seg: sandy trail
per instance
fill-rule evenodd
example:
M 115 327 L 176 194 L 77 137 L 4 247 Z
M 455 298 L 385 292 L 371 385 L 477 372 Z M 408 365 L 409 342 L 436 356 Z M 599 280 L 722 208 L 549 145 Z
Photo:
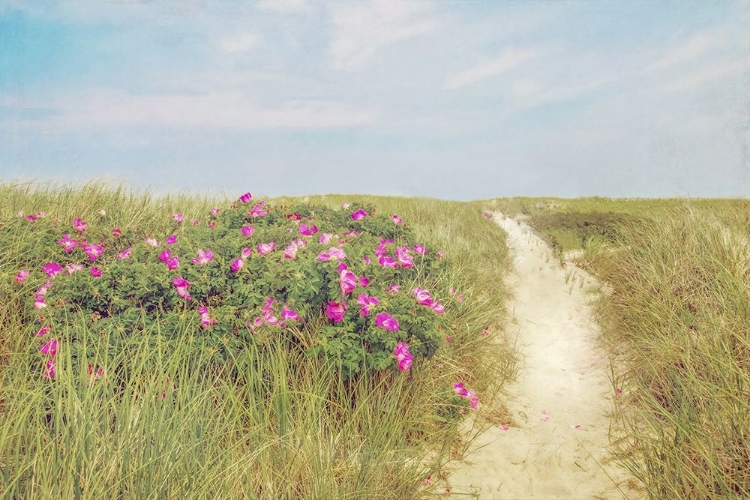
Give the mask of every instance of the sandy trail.
M 449 480 L 452 493 L 459 499 L 470 492 L 483 499 L 615 499 L 639 497 L 624 486 L 629 475 L 608 459 L 611 399 L 614 395 L 609 378 L 609 362 L 605 354 L 595 346 L 597 328 L 592 319 L 586 288 L 595 283 L 592 277 L 569 263 L 564 270 L 552 255 L 546 244 L 525 226 L 496 213 L 495 220 L 508 234 L 509 245 L 514 253 L 514 275 L 509 279 L 514 298 L 510 305 L 513 317 L 507 330 L 510 339 L 516 335 L 522 361 L 518 380 L 507 388 L 507 400 L 514 424 L 509 427 L 495 426 L 479 436 L 469 450 L 474 449 L 456 469 Z

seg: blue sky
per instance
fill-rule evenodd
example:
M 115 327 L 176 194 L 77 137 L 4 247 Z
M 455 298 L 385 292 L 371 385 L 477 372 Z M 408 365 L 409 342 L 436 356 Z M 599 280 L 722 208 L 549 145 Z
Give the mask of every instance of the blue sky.
M 318 2 L 307 0 L 107 2 L 0 0 L 0 179 L 84 179 L 104 177 L 160 191 L 175 189 L 220 193 L 250 190 L 257 194 L 371 193 L 467 199 L 520 195 L 592 196 L 748 196 L 750 192 L 750 3 L 746 1 L 449 1 L 385 0 Z

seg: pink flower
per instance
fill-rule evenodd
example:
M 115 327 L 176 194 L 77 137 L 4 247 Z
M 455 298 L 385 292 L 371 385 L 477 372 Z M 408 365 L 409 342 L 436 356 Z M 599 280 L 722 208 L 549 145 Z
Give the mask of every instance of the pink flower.
M 165 263 L 166 263 L 168 270 L 174 270 L 178 268 L 179 266 L 179 258 L 176 256 L 167 259 Z
M 184 219 L 183 215 L 179 213 L 175 213 L 172 217 L 173 220 L 179 223 L 181 223 L 185 220 Z
M 102 246 L 94 244 L 84 245 L 83 249 L 88 256 L 91 261 L 96 261 L 97 258 L 102 255 L 103 251 L 104 251 Z
M 444 258 L 444 255 L 442 251 L 438 251 L 440 252 L 437 252 L 438 257 L 440 258 Z
M 319 242 L 322 244 L 329 244 L 334 235 L 331 233 L 323 233 L 319 238 Z
M 345 203 L 343 204 L 342 204 L 341 208 L 344 210 L 348 209 L 350 207 L 350 203 Z
M 248 203 L 252 198 L 252 197 L 251 193 L 247 192 L 239 197 L 239 201 L 243 203 Z
M 51 281 L 46 281 L 44 285 L 40 286 L 37 291 L 37 295 L 45 295 L 47 292 L 49 287 L 53 285 Z
M 102 271 L 97 267 L 94 266 L 90 268 L 90 272 L 93 277 L 101 277 L 102 275 Z
M 389 314 L 383 312 L 377 315 L 375 325 L 379 327 L 383 328 L 389 331 L 394 331 L 394 332 L 399 330 L 399 324 L 397 320 Z
M 350 293 L 356 288 L 357 284 L 357 278 L 355 274 L 348 270 L 347 264 L 341 263 L 339 267 L 340 285 L 343 295 Z
M 424 255 L 428 252 L 427 251 L 423 245 L 419 244 L 415 244 L 414 247 L 415 254 L 416 253 L 420 255 Z
M 63 246 L 64 252 L 69 252 L 73 250 L 79 243 L 75 240 L 71 239 L 70 234 L 64 234 L 61 240 L 57 240 L 57 244 Z
M 360 209 L 350 214 L 351 219 L 356 220 L 360 220 L 364 219 L 367 215 L 367 213 L 364 209 Z
M 230 268 L 233 272 L 237 272 L 241 270 L 244 265 L 244 259 L 240 258 L 236 258 L 231 264 Z
M 271 242 L 267 243 L 262 243 L 258 245 L 258 252 L 262 255 L 266 255 L 270 253 L 274 250 L 276 246 L 276 242 Z
M 30 215 L 26 216 L 26 219 L 30 221 L 36 221 L 37 219 L 38 218 L 34 215 Z
M 433 299 L 428 291 L 420 288 L 416 288 L 412 290 L 412 291 L 417 301 L 420 305 L 429 306 L 431 307 L 433 304 Z
M 216 221 L 210 221 L 208 225 L 206 226 L 210 229 L 212 229 L 216 227 Z
M 407 244 L 406 246 L 397 248 L 396 253 L 399 262 L 402 267 L 406 268 L 413 267 L 413 256 L 409 255 L 409 248 Z
M 169 236 L 168 236 L 165 241 L 165 244 L 170 245 L 176 244 L 177 242 L 177 236 L 173 234 Z
M 345 314 L 347 309 L 346 302 L 342 301 L 341 303 L 329 301 L 326 307 L 326 313 L 327 317 L 335 323 L 339 323 L 343 321 Z
M 147 238 L 144 240 L 146 244 L 147 244 L 154 247 L 158 247 L 160 245 L 158 241 L 156 239 L 152 238 Z
M 210 317 L 207 307 L 203 306 L 198 309 L 201 319 L 203 328 L 206 328 L 217 323 L 215 319 Z
M 371 260 L 369 256 L 365 256 L 364 258 L 363 256 L 363 262 L 364 260 L 365 264 L 369 265 L 371 264 Z
M 74 272 L 83 270 L 83 265 L 81 264 L 68 264 L 66 267 L 66 272 L 68 275 L 72 275 L 73 273 Z
M 342 260 L 347 258 L 346 254 L 340 248 L 332 247 L 326 252 L 320 253 L 316 259 L 320 261 L 337 260 Z
M 394 295 L 400 291 L 401 287 L 402 286 L 395 284 L 391 284 L 386 290 L 386 292 L 390 295 Z
M 52 356 L 56 355 L 58 343 L 57 339 L 51 339 L 44 344 L 39 350 L 43 354 L 47 355 Z
M 396 262 L 392 257 L 388 256 L 381 256 L 378 261 L 381 267 L 386 268 L 396 268 L 399 266 Z
M 56 262 L 50 262 L 42 267 L 43 271 L 49 276 L 47 277 L 53 277 L 58 274 L 62 271 L 62 267 Z
M 403 220 L 395 214 L 392 214 L 391 217 L 395 224 L 402 224 L 403 222 Z
M 35 296 L 35 300 L 34 307 L 36 310 L 41 309 L 47 306 L 44 295 L 36 294 Z
M 172 280 L 172 283 L 175 287 L 178 295 L 183 298 L 187 301 L 191 300 L 190 294 L 188 292 L 188 288 L 190 287 L 190 283 L 180 275 Z
M 269 212 L 269 210 L 263 209 L 262 210 L 262 206 L 266 204 L 264 203 L 259 203 L 261 204 L 256 204 L 253 208 L 248 214 L 249 217 L 259 217 L 266 216 Z
M 241 231 L 244 237 L 249 237 L 253 235 L 254 230 L 254 226 L 250 225 L 251 226 L 243 226 L 241 227 Z
M 218 207 L 214 207 L 210 209 L 210 214 L 213 216 L 217 216 L 220 212 L 219 208 Z
M 98 367 L 95 371 L 91 363 L 89 363 L 87 367 L 87 373 L 90 378 L 92 382 L 100 378 L 104 377 L 105 373 L 104 369 L 102 367 Z
M 55 372 L 55 365 L 54 361 L 51 357 L 46 363 L 45 369 L 43 373 L 44 378 L 50 379 L 54 378 Z
M 30 271 L 26 269 L 19 271 L 15 277 L 16 282 L 21 283 L 25 282 L 27 279 L 30 273 Z
M 465 388 L 463 383 L 456 383 L 452 386 L 454 391 L 458 396 L 465 397 L 468 393 L 467 389 Z
M 193 226 L 199 226 L 200 222 L 197 218 L 193 220 Z
M 459 303 L 463 303 L 464 301 L 464 296 L 463 294 L 459 294 L 457 297 L 457 299 Z
M 451 295 L 455 295 L 456 293 L 456 289 L 453 287 L 452 286 L 449 290 L 449 292 Z
M 375 251 L 375 256 L 377 257 L 381 257 L 386 255 L 387 253 L 387 245 L 394 243 L 390 240 L 382 239 Z
M 38 337 L 42 337 L 52 330 L 52 327 L 49 325 L 45 325 L 40 328 L 36 335 Z
M 474 389 L 467 390 L 463 383 L 455 383 L 453 387 L 454 392 L 459 396 L 468 400 L 472 409 L 476 410 L 478 406 L 478 397 Z
M 76 218 L 73 222 L 73 227 L 80 232 L 82 232 L 86 231 L 87 227 L 87 223 L 80 218 Z
M 241 254 L 241 258 L 245 259 L 249 258 L 252 254 L 253 252 L 252 248 L 246 247 L 242 249 Z
M 360 276 L 359 281 L 360 286 L 365 287 L 369 286 L 370 282 L 370 281 L 367 277 L 363 275 L 364 276 Z
M 318 227 L 313 225 L 309 226 L 305 224 L 300 224 L 299 231 L 301 235 L 310 236 L 315 235 L 318 231 Z
M 435 313 L 440 314 L 444 314 L 445 310 L 444 311 L 444 306 L 438 301 L 434 301 L 432 305 L 431 304 L 431 308 Z
M 284 258 L 290 259 L 294 259 L 298 250 L 299 247 L 296 242 L 293 241 L 285 248 L 284 253 Z
M 346 237 L 348 236 L 355 237 L 356 237 L 362 234 L 362 232 L 360 231 L 346 231 L 342 234 Z
M 281 314 L 281 316 L 283 320 L 289 320 L 300 321 L 300 317 L 298 316 L 297 312 L 285 305 L 282 309 Z
M 160 253 L 157 259 L 161 262 L 166 263 L 167 261 L 171 256 L 171 249 L 166 249 Z
M 264 321 L 271 326 L 275 326 L 279 323 L 278 319 L 274 316 L 273 311 L 273 304 L 275 301 L 274 299 L 269 297 L 261 312 Z
M 213 253 L 209 250 L 198 250 L 197 255 L 199 257 L 191 259 L 191 262 L 196 265 L 205 265 L 214 260 Z
M 117 254 L 117 258 L 120 259 L 125 259 L 130 257 L 132 251 L 132 247 L 130 247 L 125 250 Z
M 112 237 L 117 238 L 119 238 L 121 235 L 121 229 L 119 228 L 113 228 L 111 231 L 111 233 Z
M 397 362 L 398 369 L 401 371 L 408 371 L 412 365 L 413 359 L 413 355 L 409 352 L 408 348 L 408 344 L 402 342 L 398 342 L 393 352 Z
M 357 300 L 357 304 L 361 306 L 360 315 L 364 316 L 368 316 L 373 309 L 379 304 L 379 299 L 373 296 L 362 293 Z

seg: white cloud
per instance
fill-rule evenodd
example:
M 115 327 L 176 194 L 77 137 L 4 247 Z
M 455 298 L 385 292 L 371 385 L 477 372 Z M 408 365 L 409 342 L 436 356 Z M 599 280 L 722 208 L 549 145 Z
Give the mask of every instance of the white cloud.
M 262 10 L 275 11 L 285 13 L 300 13 L 306 10 L 308 6 L 307 4 L 307 0 L 258 0 L 257 7 Z
M 453 90 L 473 84 L 491 77 L 496 76 L 509 71 L 541 55 L 540 50 L 533 48 L 508 48 L 498 57 L 494 59 L 482 62 L 471 68 L 453 75 L 446 79 L 443 85 L 443 89 L 448 90 Z
M 35 123 L 41 127 L 56 127 L 64 129 L 78 127 L 114 127 L 159 126 L 179 128 L 274 129 L 317 129 L 360 126 L 375 122 L 379 113 L 374 109 L 353 108 L 341 102 L 327 101 L 291 101 L 276 107 L 264 107 L 258 106 L 239 93 L 216 93 L 200 95 L 134 95 L 102 91 L 86 93 L 85 97 L 78 96 L 59 99 L 38 106 L 55 109 L 58 113 Z
M 743 59 L 706 66 L 683 77 L 677 78 L 663 85 L 662 90 L 666 92 L 684 92 L 694 90 L 705 85 L 710 84 L 722 79 L 732 78 L 743 73 L 750 71 L 750 61 L 744 58 Z
M 332 15 L 334 30 L 330 44 L 330 50 L 333 57 L 333 68 L 341 70 L 357 69 L 371 59 L 376 52 L 396 43 L 434 32 L 440 25 L 439 20 L 432 15 L 428 3 L 416 1 L 384 0 L 373 0 L 372 4 L 361 6 L 348 5 L 334 8 Z
M 241 33 L 230 37 L 226 37 L 220 40 L 220 46 L 225 52 L 232 53 L 240 53 L 247 52 L 255 48 L 258 42 L 258 37 L 250 33 Z

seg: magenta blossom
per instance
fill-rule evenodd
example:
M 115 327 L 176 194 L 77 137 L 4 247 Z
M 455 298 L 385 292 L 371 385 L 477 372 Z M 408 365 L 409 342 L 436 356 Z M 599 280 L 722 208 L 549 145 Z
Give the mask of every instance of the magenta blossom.
M 347 264 L 341 263 L 340 262 L 339 267 L 340 285 L 343 295 L 350 293 L 356 288 L 357 284 L 357 278 L 355 274 L 348 270 Z
M 41 309 L 47 306 L 46 301 L 44 296 L 36 293 L 35 298 L 34 308 L 37 310 Z
M 30 221 L 36 221 L 37 219 L 38 218 L 34 215 L 30 215 L 26 216 L 26 219 Z
M 99 367 L 95 370 L 92 364 L 89 363 L 87 367 L 87 373 L 90 378 L 90 381 L 94 381 L 100 378 L 104 377 L 105 373 L 104 369 L 101 367 Z
M 396 255 L 398 259 L 400 266 L 406 268 L 413 267 L 413 256 L 410 255 L 409 252 L 410 251 L 408 245 L 403 246 L 405 247 L 400 247 L 396 249 Z
M 318 231 L 318 227 L 313 225 L 309 226 L 305 224 L 300 224 L 299 231 L 301 235 L 310 236 L 315 235 Z
M 262 255 L 266 255 L 270 253 L 274 250 L 276 246 L 276 242 L 271 242 L 267 243 L 262 243 L 258 245 L 258 252 Z
M 46 295 L 47 292 L 49 288 L 49 287 L 53 286 L 51 281 L 46 281 L 45 284 L 39 287 L 36 293 L 38 295 Z
M 456 293 L 456 289 L 453 287 L 452 286 L 449 290 L 449 292 L 451 295 L 455 295 Z
M 44 378 L 50 379 L 54 378 L 55 372 L 55 366 L 54 359 L 50 358 L 46 363 L 44 372 L 43 373 Z
M 390 295 L 394 295 L 400 291 L 401 287 L 402 286 L 395 284 L 391 284 L 386 290 L 386 292 Z
M 284 258 L 291 259 L 295 259 L 297 252 L 299 247 L 295 241 L 293 241 L 285 248 L 284 253 Z
M 191 262 L 196 265 L 205 265 L 212 261 L 214 257 L 212 251 L 208 250 L 198 250 L 197 255 L 199 257 L 191 259 Z
M 415 254 L 416 253 L 420 255 L 425 255 L 427 252 L 426 248 L 423 245 L 419 244 L 415 244 L 414 247 Z
M 57 339 L 51 339 L 44 344 L 39 350 L 43 354 L 47 355 L 52 356 L 56 355 L 58 343 Z
M 86 231 L 87 227 L 87 223 L 80 218 L 76 218 L 73 222 L 73 227 L 80 232 L 82 232 Z
M 179 223 L 181 223 L 185 220 L 184 219 L 183 215 L 179 213 L 175 213 L 172 217 L 173 220 Z
M 326 310 L 326 316 L 330 319 L 335 323 L 339 323 L 343 321 L 345 314 L 347 309 L 346 302 L 342 301 L 341 303 L 331 301 L 327 303 Z
M 392 214 L 391 217 L 395 224 L 402 224 L 403 222 L 403 220 L 395 214 Z
M 30 272 L 28 269 L 24 269 L 19 272 L 15 277 L 16 282 L 21 283 L 25 282 L 29 276 Z
M 117 258 L 120 259 L 125 259 L 130 257 L 132 251 L 132 247 L 130 247 L 125 250 L 117 254 Z
M 171 234 L 173 235 L 168 236 L 165 241 L 165 244 L 170 245 L 176 244 L 177 242 L 177 237 L 175 234 Z
M 370 281 L 365 275 L 359 277 L 359 282 L 360 286 L 365 287 L 369 286 L 370 282 Z
M 38 337 L 42 337 L 52 330 L 52 326 L 48 325 L 43 325 L 37 333 L 36 336 Z
M 338 260 L 342 260 L 347 258 L 346 254 L 340 248 L 332 247 L 326 252 L 323 252 L 318 255 L 317 260 L 319 261 Z
M 396 358 L 397 366 L 400 371 L 407 371 L 411 368 L 413 360 L 413 355 L 409 352 L 409 348 L 407 343 L 402 342 L 398 342 L 393 352 L 394 357 Z
M 388 256 L 381 256 L 378 261 L 381 267 L 386 268 L 396 268 L 399 266 L 396 262 L 392 257 Z
M 219 208 L 218 207 L 214 207 L 210 209 L 210 214 L 213 216 L 217 216 L 220 212 Z
M 443 305 L 438 301 L 434 301 L 432 305 L 431 304 L 431 308 L 435 313 L 440 314 L 444 314 L 445 310 Z
M 240 258 L 236 258 L 231 264 L 230 268 L 233 272 L 237 272 L 241 270 L 244 265 L 244 259 Z
M 241 227 L 241 231 L 244 237 L 249 237 L 253 235 L 254 230 L 254 226 L 250 225 L 251 226 L 243 226 Z
M 297 312 L 285 305 L 282 309 L 281 314 L 281 316 L 283 320 L 289 320 L 300 321 L 300 317 L 298 316 Z
M 268 215 L 269 212 L 270 211 L 262 208 L 265 204 L 263 203 L 259 203 L 261 204 L 256 204 L 253 208 L 248 214 L 249 217 L 260 217 Z
M 252 197 L 251 193 L 247 192 L 239 197 L 239 201 L 243 203 L 248 203 L 252 198 Z
M 144 240 L 146 244 L 147 244 L 154 247 L 158 247 L 160 245 L 158 241 L 156 239 L 152 238 L 147 238 Z
M 90 268 L 90 272 L 93 277 L 101 277 L 102 275 L 102 271 L 97 267 L 93 266 Z
M 360 209 L 350 214 L 351 219 L 356 220 L 361 220 L 367 217 L 367 213 L 364 209 Z
M 377 315 L 375 324 L 379 327 L 383 328 L 389 331 L 394 331 L 394 332 L 399 330 L 399 323 L 394 317 L 384 312 Z
M 246 247 L 242 249 L 241 254 L 241 258 L 245 259 L 249 258 L 252 254 L 253 253 L 253 249 L 249 247 Z
M 268 324 L 272 326 L 278 326 L 279 322 L 278 318 L 275 317 L 273 309 L 273 304 L 275 301 L 273 298 L 269 297 L 266 302 L 262 310 L 261 315 L 264 321 Z
M 58 274 L 62 271 L 62 267 L 56 262 L 50 262 L 42 267 L 43 271 L 49 276 L 47 277 L 53 277 Z
M 369 256 L 365 256 L 364 258 L 363 256 L 363 262 L 364 260 L 365 264 L 369 265 L 371 264 L 371 260 Z
M 347 231 L 342 234 L 346 237 L 347 236 L 356 237 L 362 234 L 362 232 L 360 231 Z
M 471 408 L 475 410 L 478 408 L 478 397 L 474 389 L 467 390 L 462 383 L 455 383 L 453 387 L 454 392 L 459 396 L 465 399 L 469 400 Z
M 187 301 L 191 300 L 190 294 L 188 292 L 188 288 L 190 287 L 190 283 L 186 279 L 181 276 L 178 276 L 172 280 L 172 283 L 175 287 L 178 295 L 183 298 Z
M 121 235 L 121 229 L 119 228 L 113 228 L 111 231 L 111 233 L 112 237 L 117 238 L 119 238 Z
M 69 252 L 73 250 L 78 244 L 77 240 L 71 239 L 70 234 L 64 234 L 61 240 L 57 240 L 57 244 L 63 246 L 64 252 Z
M 74 272 L 83 270 L 83 265 L 81 264 L 68 264 L 66 267 L 66 273 L 71 276 Z
M 201 306 L 198 311 L 201 317 L 202 327 L 206 328 L 217 323 L 215 319 L 210 317 L 207 306 Z
M 171 249 L 165 249 L 159 254 L 158 259 L 161 262 L 166 263 L 169 258 L 171 257 Z
M 322 244 L 329 244 L 332 239 L 334 235 L 331 233 L 323 233 L 319 238 L 319 242 Z
M 373 309 L 379 304 L 379 299 L 373 296 L 362 293 L 357 300 L 357 304 L 361 306 L 360 315 L 364 316 L 368 316 Z
M 179 266 L 179 258 L 176 256 L 167 259 L 165 263 L 167 266 L 168 270 L 174 270 L 178 268 Z
M 422 305 L 431 307 L 433 304 L 433 299 L 428 291 L 421 288 L 416 288 L 412 290 L 412 291 L 419 304 Z
M 464 296 L 463 294 L 459 294 L 457 297 L 457 299 L 459 303 L 463 303 L 464 301 Z
M 83 249 L 88 256 L 91 262 L 95 262 L 98 257 L 102 255 L 104 250 L 102 246 L 94 244 L 84 245 Z
M 444 253 L 442 251 L 438 251 L 440 252 L 437 252 L 438 257 L 440 258 L 444 258 Z

